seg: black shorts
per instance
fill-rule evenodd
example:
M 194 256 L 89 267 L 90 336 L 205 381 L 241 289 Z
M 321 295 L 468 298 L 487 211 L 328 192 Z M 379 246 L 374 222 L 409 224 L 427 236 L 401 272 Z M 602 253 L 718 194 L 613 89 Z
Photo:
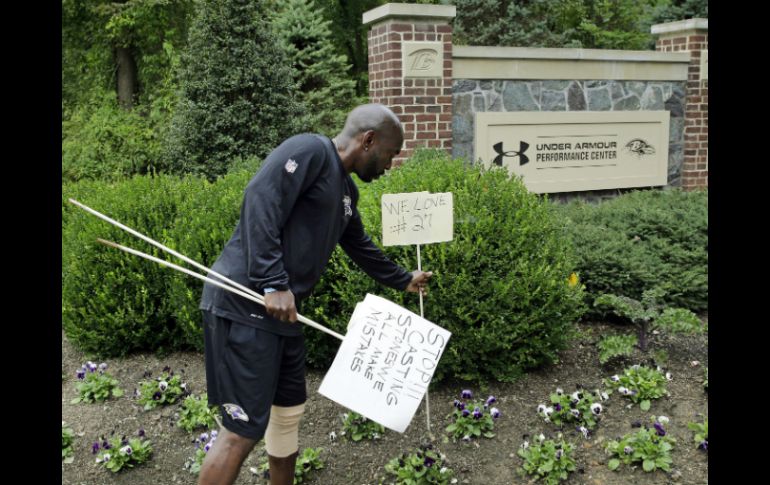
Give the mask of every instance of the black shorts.
M 224 427 L 241 436 L 259 441 L 264 435 L 269 419 L 271 405 L 287 407 L 300 405 L 306 401 L 305 354 L 304 335 L 289 338 L 220 317 L 203 310 L 203 319 L 208 403 L 220 405 Z

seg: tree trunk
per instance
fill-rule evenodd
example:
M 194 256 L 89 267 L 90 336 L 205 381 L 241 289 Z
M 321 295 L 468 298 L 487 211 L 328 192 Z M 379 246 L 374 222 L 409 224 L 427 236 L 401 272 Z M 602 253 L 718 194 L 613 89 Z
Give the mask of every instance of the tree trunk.
M 124 109 L 129 110 L 133 107 L 134 97 L 137 91 L 137 67 L 130 49 L 126 47 L 116 47 L 115 53 L 117 69 L 117 92 L 119 103 Z

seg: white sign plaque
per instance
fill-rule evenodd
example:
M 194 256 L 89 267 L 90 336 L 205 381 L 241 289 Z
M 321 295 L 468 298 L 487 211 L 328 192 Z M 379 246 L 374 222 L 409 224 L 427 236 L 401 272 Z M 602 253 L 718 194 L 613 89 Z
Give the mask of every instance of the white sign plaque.
M 428 387 L 451 333 L 386 299 L 368 294 L 363 302 L 358 304 L 351 318 L 345 338 L 319 389 L 320 394 L 392 430 L 403 433 L 411 421 Z
M 383 194 L 381 201 L 382 209 L 382 227 L 383 233 L 382 244 L 385 246 L 423 244 L 451 241 L 453 237 L 453 196 L 451 192 L 443 193 L 416 192 L 412 193 Z

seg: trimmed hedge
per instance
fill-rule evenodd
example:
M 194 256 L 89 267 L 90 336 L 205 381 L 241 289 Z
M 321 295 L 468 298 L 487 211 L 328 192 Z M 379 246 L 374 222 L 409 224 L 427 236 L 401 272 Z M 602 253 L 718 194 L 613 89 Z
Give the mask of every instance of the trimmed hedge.
M 452 242 L 424 245 L 421 249 L 423 269 L 434 271 L 429 295 L 424 304 L 425 318 L 453 332 L 434 378 L 436 382 L 450 376 L 466 380 L 514 380 L 526 370 L 556 360 L 558 352 L 567 344 L 574 324 L 584 312 L 582 286 L 570 286 L 567 281 L 575 266 L 564 230 L 554 218 L 552 207 L 527 190 L 518 178 L 510 179 L 503 169 L 485 170 L 476 166 L 466 167 L 458 160 L 451 160 L 443 151 L 426 150 L 418 152 L 402 166 L 370 184 L 359 183 L 361 198 L 358 204 L 366 229 L 378 245 L 381 238 L 380 198 L 382 194 L 425 191 L 454 193 L 454 238 Z M 369 292 L 385 297 L 415 312 L 419 311 L 418 296 L 381 287 L 361 271 L 337 248 L 323 278 L 303 310 L 303 314 L 344 334 L 355 304 Z M 306 333 L 310 365 L 324 367 L 331 361 L 339 345 L 333 338 L 309 329 Z M 411 270 L 417 267 L 415 246 L 383 248 L 390 258 Z
M 372 184 L 359 184 L 361 195 L 359 206 L 365 225 L 377 243 L 380 239 L 380 196 L 384 193 L 427 191 L 454 193 L 455 233 L 453 242 L 427 245 L 422 248 L 423 268 L 435 272 L 425 307 L 425 317 L 454 333 L 435 376 L 437 381 L 445 378 L 513 380 L 527 369 L 552 361 L 567 343 L 574 323 L 584 311 L 582 285 L 571 286 L 566 279 L 575 268 L 563 227 L 557 224 L 552 207 L 527 191 L 518 179 L 509 179 L 504 170 L 466 167 L 438 151 L 419 151 L 408 163 Z M 123 355 L 134 350 L 201 349 L 200 314 L 197 308 L 202 287 L 201 281 L 94 242 L 97 237 L 112 239 L 158 256 L 160 251 L 65 202 L 70 196 L 204 264 L 212 265 L 237 222 L 243 190 L 253 172 L 238 170 L 212 183 L 196 178 L 138 177 L 119 184 L 84 182 L 65 187 L 63 207 L 63 323 L 67 335 L 87 351 L 107 356 Z M 381 287 L 361 271 L 337 248 L 321 282 L 300 313 L 343 333 L 355 304 L 371 291 L 417 312 L 418 296 Z M 340 342 L 313 329 L 306 329 L 309 364 L 326 366 L 334 356 Z M 415 247 L 386 247 L 387 255 L 410 270 L 416 267 Z
M 174 322 L 168 296 L 170 270 L 155 263 L 100 244 L 95 239 L 100 238 L 124 244 L 157 257 L 166 257 L 162 251 L 116 227 L 70 204 L 67 199 L 72 198 L 160 242 L 166 242 L 165 234 L 173 225 L 181 204 L 189 195 L 202 191 L 207 182 L 193 177 L 182 179 L 170 176 L 137 176 L 122 182 L 84 181 L 63 187 L 62 214 L 62 323 L 66 334 L 86 352 L 105 357 L 121 356 L 134 351 L 152 350 L 163 352 L 192 347 L 181 327 Z
M 686 308 L 696 312 L 708 310 L 708 190 L 687 192 L 678 189 L 638 191 L 631 192 L 599 204 L 591 204 L 579 201 L 564 205 L 557 205 L 574 245 L 578 259 L 577 265 L 581 279 L 585 284 L 591 306 L 595 298 L 604 293 L 627 296 L 639 300 L 645 290 L 660 286 L 666 293 L 662 300 L 665 305 Z

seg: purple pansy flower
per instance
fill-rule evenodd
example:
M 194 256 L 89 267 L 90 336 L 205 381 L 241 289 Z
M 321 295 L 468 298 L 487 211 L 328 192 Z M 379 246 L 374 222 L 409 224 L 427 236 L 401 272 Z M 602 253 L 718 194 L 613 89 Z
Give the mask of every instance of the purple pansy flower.
M 498 402 L 497 401 L 495 397 L 496 396 L 490 395 L 487 399 L 485 403 L 488 406 L 496 402 Z
M 499 410 L 495 407 L 491 408 L 490 412 L 493 418 L 494 419 L 495 419 L 499 418 L 501 414 Z
M 654 423 L 654 428 L 655 428 L 658 435 L 658 436 L 662 436 L 661 437 L 666 435 L 666 432 L 661 424 L 657 422 Z
M 463 409 L 462 412 L 462 417 L 468 417 L 470 415 L 470 411 L 467 409 Z
M 92 454 L 96 454 L 100 448 L 99 444 L 98 442 L 94 442 L 92 445 Z
M 480 419 L 480 418 L 483 414 L 480 409 L 479 407 L 475 407 L 473 413 L 474 420 L 475 419 Z
M 461 394 L 461 397 L 464 399 L 471 399 L 472 397 L 472 392 L 469 390 L 463 390 Z
M 435 463 L 435 459 L 432 458 L 428 456 L 425 457 L 424 465 L 427 467 L 433 467 L 431 466 Z

